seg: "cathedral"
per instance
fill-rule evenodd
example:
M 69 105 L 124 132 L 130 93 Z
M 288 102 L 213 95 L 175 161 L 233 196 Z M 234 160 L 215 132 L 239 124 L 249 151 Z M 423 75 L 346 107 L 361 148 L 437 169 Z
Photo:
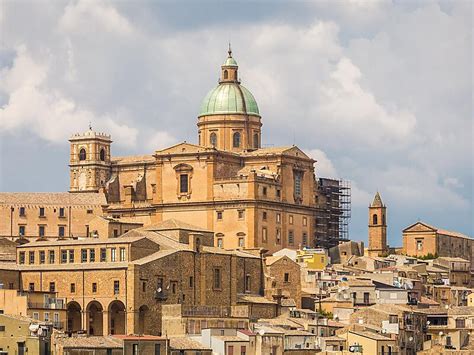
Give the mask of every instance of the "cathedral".
M 125 220 L 151 225 L 170 219 L 179 220 L 215 233 L 215 245 L 224 248 L 260 248 L 273 252 L 283 248 L 330 247 L 347 238 L 347 221 L 350 209 L 350 189 L 337 180 L 316 178 L 314 161 L 296 146 L 262 147 L 262 119 L 256 99 L 248 89 L 241 84 L 238 65 L 229 47 L 228 55 L 221 67 L 218 85 L 205 96 L 199 110 L 197 126 L 197 145 L 185 142 L 145 155 L 118 157 L 112 155 L 112 136 L 91 130 L 70 137 L 70 195 L 101 195 L 106 202 L 101 203 L 102 215 L 115 220 Z M 12 218 L 11 225 L 12 238 L 17 228 Z M 86 230 L 76 235 L 91 234 L 88 224 Z

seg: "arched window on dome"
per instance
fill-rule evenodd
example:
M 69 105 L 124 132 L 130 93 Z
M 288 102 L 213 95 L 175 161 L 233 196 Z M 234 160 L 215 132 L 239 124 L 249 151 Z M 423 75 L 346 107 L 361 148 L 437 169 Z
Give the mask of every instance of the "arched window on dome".
M 100 151 L 100 159 L 101 161 L 105 161 L 105 150 L 102 148 Z
M 224 70 L 224 79 L 228 79 L 228 71 L 226 70 Z
M 233 135 L 233 147 L 235 148 L 239 148 L 240 146 L 241 140 L 241 136 L 240 132 L 235 132 Z
M 212 132 L 210 135 L 210 142 L 211 146 L 215 147 L 217 144 L 217 137 L 216 133 Z
M 259 147 L 259 137 L 258 133 L 255 133 L 253 137 L 253 147 L 256 149 L 260 148 Z
M 82 161 L 86 160 L 86 150 L 83 148 L 81 148 L 79 154 L 79 160 Z
M 377 225 L 378 221 L 377 215 L 375 213 L 373 216 L 373 224 L 376 225 Z

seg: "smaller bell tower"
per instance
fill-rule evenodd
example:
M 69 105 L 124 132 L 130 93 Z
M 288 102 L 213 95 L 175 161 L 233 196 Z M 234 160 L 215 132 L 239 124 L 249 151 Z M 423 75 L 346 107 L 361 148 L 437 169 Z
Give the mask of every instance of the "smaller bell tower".
M 369 216 L 368 233 L 369 245 L 368 252 L 369 256 L 378 256 L 388 252 L 387 244 L 387 240 L 386 207 L 383 203 L 379 192 L 377 192 L 372 203 L 369 207 Z
M 111 136 L 106 134 L 93 131 L 91 125 L 87 132 L 80 134 L 75 134 L 69 139 L 70 145 L 70 160 L 69 164 L 70 170 L 70 192 L 98 192 L 106 183 L 109 180 L 111 172 Z

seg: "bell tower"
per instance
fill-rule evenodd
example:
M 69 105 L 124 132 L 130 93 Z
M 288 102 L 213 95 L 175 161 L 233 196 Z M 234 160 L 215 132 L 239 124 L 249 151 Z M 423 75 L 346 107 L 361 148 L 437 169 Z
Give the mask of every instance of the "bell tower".
M 372 203 L 369 207 L 369 214 L 368 233 L 369 245 L 368 252 L 369 256 L 378 256 L 387 252 L 388 252 L 386 237 L 387 235 L 386 212 L 386 207 L 383 203 L 379 192 L 377 192 Z
M 97 192 L 103 187 L 110 177 L 111 159 L 111 153 L 110 149 L 112 141 L 110 136 L 103 133 L 98 133 L 92 130 L 89 126 L 89 130 L 81 134 L 75 134 L 69 139 L 70 145 L 70 192 Z

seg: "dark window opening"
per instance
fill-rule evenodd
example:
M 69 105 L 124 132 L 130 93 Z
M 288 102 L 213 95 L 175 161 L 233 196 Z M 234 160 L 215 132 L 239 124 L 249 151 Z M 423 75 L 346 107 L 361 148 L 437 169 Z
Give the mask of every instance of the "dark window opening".
M 86 150 L 83 148 L 81 148 L 79 154 L 79 160 L 82 161 L 86 160 Z
M 180 193 L 188 193 L 189 186 L 188 181 L 188 174 L 180 174 Z

